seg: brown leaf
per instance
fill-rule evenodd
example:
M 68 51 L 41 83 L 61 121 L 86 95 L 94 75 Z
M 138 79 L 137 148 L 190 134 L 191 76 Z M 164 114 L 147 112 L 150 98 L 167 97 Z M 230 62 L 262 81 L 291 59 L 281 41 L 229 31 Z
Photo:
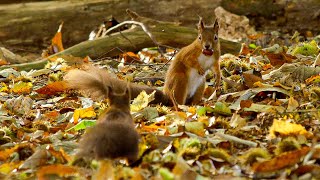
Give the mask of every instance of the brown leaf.
M 240 104 L 241 109 L 245 108 L 249 108 L 252 104 L 253 103 L 252 100 L 242 100 L 241 99 Z
M 254 83 L 261 81 L 259 82 L 263 82 L 263 79 L 253 74 L 245 73 L 242 74 L 244 79 L 245 85 L 246 85 L 250 88 L 256 87 L 254 85 Z
M 55 95 L 60 93 L 63 92 L 68 89 L 67 86 L 66 82 L 64 81 L 58 81 L 51 83 L 35 91 L 40 94 L 52 95 Z
M 253 164 L 252 169 L 253 171 L 257 173 L 262 172 L 272 172 L 288 167 L 292 166 L 301 161 L 301 158 L 305 156 L 310 150 L 310 147 L 302 147 L 301 149 L 293 151 L 283 153 L 276 157 L 270 160 Z
M 270 64 L 273 66 L 280 66 L 284 64 L 285 63 L 291 63 L 293 59 L 296 59 L 296 57 L 282 52 L 280 53 L 275 54 L 270 52 L 263 52 L 262 50 L 262 54 L 267 56 L 270 61 Z

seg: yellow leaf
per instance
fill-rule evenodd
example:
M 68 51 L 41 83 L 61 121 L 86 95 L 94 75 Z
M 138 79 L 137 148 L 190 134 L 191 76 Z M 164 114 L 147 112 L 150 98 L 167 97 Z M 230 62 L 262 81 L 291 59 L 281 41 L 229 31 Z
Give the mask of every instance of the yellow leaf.
M 270 138 L 276 138 L 278 135 L 283 136 L 297 135 L 301 135 L 308 136 L 306 137 L 312 136 L 312 133 L 308 132 L 302 125 L 288 122 L 286 121 L 278 120 L 274 120 L 273 124 L 270 128 Z
M 8 92 L 8 87 L 5 83 L 1 82 L 0 87 L 0 92 Z
M 25 83 L 27 82 L 19 81 L 18 83 L 14 84 L 11 90 L 13 92 L 19 94 L 29 94 L 31 92 L 32 86 L 33 86 L 31 82 Z
M 21 165 L 22 162 L 8 162 L 10 163 L 5 163 L 1 165 L 0 166 L 0 173 L 4 174 L 8 174 L 13 170 L 17 168 Z
M 75 110 L 73 115 L 74 123 L 77 124 L 80 117 L 81 118 L 89 118 L 94 117 L 96 116 L 96 112 L 95 114 L 94 110 L 92 106 L 91 107 L 78 109 Z
M 137 112 L 144 108 L 148 106 L 149 102 L 150 102 L 155 99 L 154 98 L 155 91 L 148 95 L 145 91 L 142 91 L 133 101 L 130 107 L 131 111 L 136 112 Z

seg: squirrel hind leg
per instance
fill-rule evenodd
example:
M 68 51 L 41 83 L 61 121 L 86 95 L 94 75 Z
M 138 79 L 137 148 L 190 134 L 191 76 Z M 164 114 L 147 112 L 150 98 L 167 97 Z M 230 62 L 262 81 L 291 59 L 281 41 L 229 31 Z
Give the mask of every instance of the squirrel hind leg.
M 187 104 L 189 104 L 194 105 L 199 104 L 202 99 L 205 87 L 205 83 L 203 80 L 203 82 L 197 89 L 194 95 L 189 99 L 188 98 Z
M 178 104 L 183 105 L 186 103 L 187 95 L 187 83 L 180 83 L 184 81 L 185 81 L 184 75 L 176 75 L 172 77 L 165 79 L 167 80 L 164 91 L 166 95 L 170 98 L 173 104 Z

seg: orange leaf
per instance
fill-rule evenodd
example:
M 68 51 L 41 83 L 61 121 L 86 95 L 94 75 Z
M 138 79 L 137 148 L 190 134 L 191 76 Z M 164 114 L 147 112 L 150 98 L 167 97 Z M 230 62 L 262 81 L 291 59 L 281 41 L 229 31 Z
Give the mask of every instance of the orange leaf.
M 62 42 L 62 35 L 61 31 L 63 24 L 64 23 L 61 23 L 57 32 L 54 37 L 53 37 L 51 46 L 52 46 L 54 54 L 55 53 L 60 52 L 64 50 Z
M 49 118 L 53 118 L 52 119 L 56 118 L 61 114 L 57 111 L 51 111 L 46 113 L 43 115 Z
M 241 49 L 240 55 L 242 55 L 246 56 L 247 54 L 251 53 L 251 51 L 247 45 L 243 43 Z
M 65 91 L 66 89 L 67 91 L 67 85 L 65 81 L 58 81 L 51 83 L 35 91 L 40 94 L 52 95 L 55 95 Z
M 11 64 L 9 63 L 5 60 L 4 59 L 0 59 L 0 66 L 5 65 Z
M 304 147 L 298 150 L 292 151 L 291 151 L 283 153 L 276 157 L 270 160 L 253 164 L 253 166 L 252 168 L 254 172 L 272 172 L 288 167 L 292 166 L 299 162 L 300 162 L 301 158 L 305 156 L 310 150 L 310 147 Z
M 64 50 L 62 42 L 62 35 L 61 31 L 63 24 L 64 23 L 61 23 L 57 32 L 53 38 L 52 39 L 51 44 L 44 52 L 43 50 L 42 57 L 46 58 L 47 57 L 48 57 L 53 54 L 60 52 Z
M 320 82 L 320 75 L 316 75 L 312 76 L 309 78 L 305 80 L 307 84 L 316 83 Z
M 162 128 L 154 124 L 150 124 L 152 125 L 144 125 L 142 126 L 142 130 L 145 132 L 157 132 L 159 128 Z
M 139 63 L 140 61 L 140 57 L 136 54 L 132 52 L 127 52 L 123 54 L 122 55 L 123 60 L 124 58 L 124 62 L 128 63 L 137 62 Z
M 272 68 L 272 65 L 270 64 L 266 64 L 262 66 L 262 70 L 266 71 L 267 70 Z
M 50 165 L 41 167 L 37 172 L 37 176 L 39 180 L 44 180 L 46 179 L 45 175 L 54 174 L 59 176 L 60 177 L 64 177 L 75 176 L 80 174 L 80 172 L 78 168 L 72 166 L 68 166 L 59 164 L 54 164 L 56 165 Z
M 12 153 L 16 152 L 18 149 L 23 148 L 29 146 L 26 144 L 18 144 L 14 146 L 15 147 L 10 148 L 0 151 L 0 161 L 4 161 L 9 157 L 10 157 Z
M 56 151 L 51 145 L 48 150 L 52 156 L 54 156 L 58 162 L 62 163 L 63 164 L 67 163 L 71 161 L 71 158 L 66 154 L 62 148 L 61 147 L 59 151 Z
M 258 34 L 248 35 L 248 38 L 252 40 L 256 40 L 264 37 L 265 35 L 262 33 L 256 33 Z

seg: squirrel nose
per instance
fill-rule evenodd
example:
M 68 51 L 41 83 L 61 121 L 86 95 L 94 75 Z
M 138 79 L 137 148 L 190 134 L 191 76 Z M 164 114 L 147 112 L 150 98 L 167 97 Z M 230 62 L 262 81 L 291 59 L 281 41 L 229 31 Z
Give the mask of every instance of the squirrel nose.
M 205 49 L 209 49 L 210 47 L 210 45 L 205 45 Z

